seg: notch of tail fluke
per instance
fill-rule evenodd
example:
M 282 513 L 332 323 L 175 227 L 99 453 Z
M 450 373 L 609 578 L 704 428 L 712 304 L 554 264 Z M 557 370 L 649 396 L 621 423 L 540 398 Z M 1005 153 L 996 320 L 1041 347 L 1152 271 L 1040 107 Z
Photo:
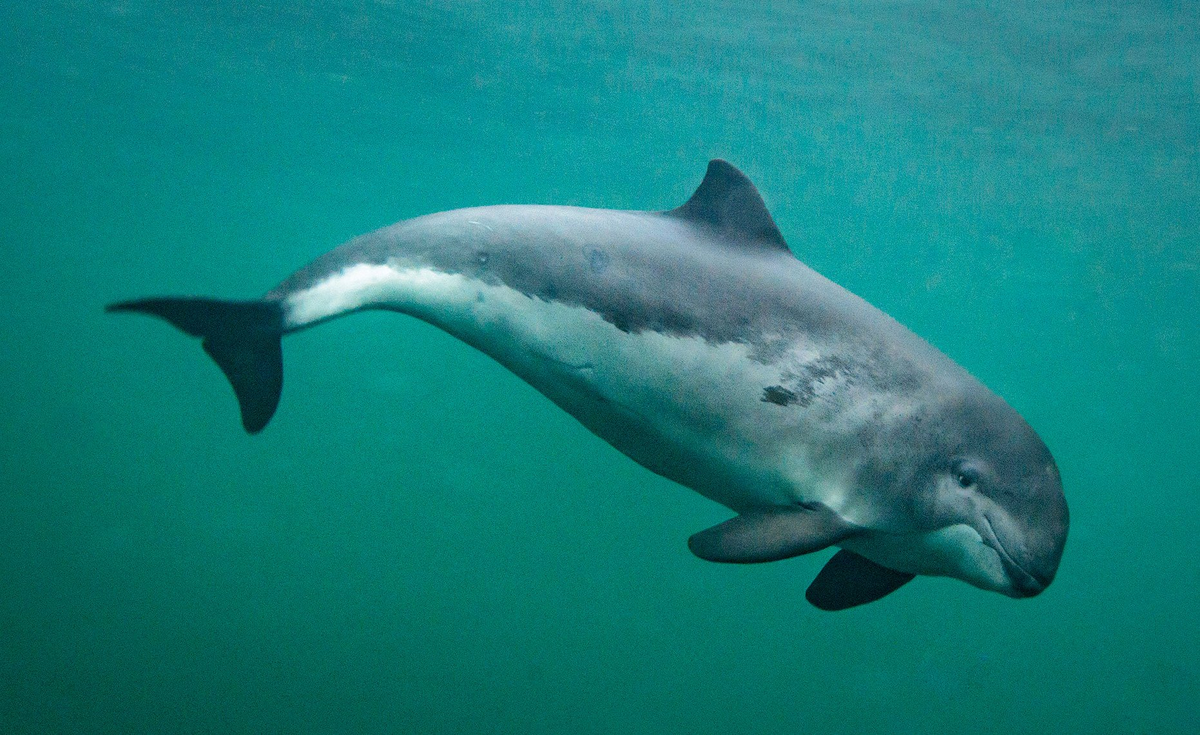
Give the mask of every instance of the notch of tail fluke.
M 279 302 L 267 300 L 231 301 L 203 298 L 180 298 L 166 297 L 144 299 L 115 303 L 106 307 L 107 312 L 128 312 L 148 314 L 163 319 L 189 335 L 202 338 L 202 346 L 228 379 L 238 400 L 243 425 L 248 434 L 258 433 L 268 424 L 276 409 L 281 395 L 283 378 L 281 343 L 283 331 L 283 313 Z

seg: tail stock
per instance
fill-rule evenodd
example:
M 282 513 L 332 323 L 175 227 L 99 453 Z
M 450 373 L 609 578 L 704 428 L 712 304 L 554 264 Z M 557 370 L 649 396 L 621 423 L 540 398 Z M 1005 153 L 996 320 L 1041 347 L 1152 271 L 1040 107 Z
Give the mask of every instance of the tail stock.
M 189 335 L 202 338 L 203 349 L 217 364 L 230 382 L 239 403 L 243 426 L 248 433 L 255 434 L 265 427 L 275 412 L 282 390 L 282 364 L 281 341 L 283 330 L 283 312 L 279 303 L 271 300 L 231 301 L 203 298 L 165 298 L 144 299 L 115 303 L 106 307 L 107 312 L 131 312 L 149 314 L 163 319 Z

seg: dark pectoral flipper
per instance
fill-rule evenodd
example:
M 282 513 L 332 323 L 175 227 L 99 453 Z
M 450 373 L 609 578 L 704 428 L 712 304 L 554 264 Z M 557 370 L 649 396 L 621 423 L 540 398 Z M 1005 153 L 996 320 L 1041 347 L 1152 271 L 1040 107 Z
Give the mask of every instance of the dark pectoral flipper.
M 776 561 L 820 550 L 844 539 L 859 530 L 824 505 L 816 504 L 812 506 L 792 506 L 750 511 L 692 536 L 688 541 L 689 549 L 698 557 L 709 561 L 731 563 L 754 563 Z
M 276 409 L 282 389 L 282 366 L 281 339 L 283 331 L 283 316 L 281 306 L 273 300 L 229 301 L 200 298 L 150 298 L 112 304 L 105 309 L 109 312 L 138 312 L 160 317 L 186 333 L 203 339 L 202 346 L 223 372 L 232 386 L 239 403 L 243 425 L 248 433 L 257 433 L 265 427 Z
M 828 611 L 842 610 L 872 602 L 889 594 L 913 579 L 915 575 L 897 571 L 884 567 L 853 552 L 844 549 L 837 552 L 822 569 L 806 591 L 806 599 L 817 608 Z

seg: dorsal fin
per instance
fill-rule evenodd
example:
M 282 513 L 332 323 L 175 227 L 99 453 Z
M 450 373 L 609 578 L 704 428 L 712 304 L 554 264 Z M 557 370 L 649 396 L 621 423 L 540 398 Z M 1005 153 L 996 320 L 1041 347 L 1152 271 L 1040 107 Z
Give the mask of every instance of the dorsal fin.
M 675 209 L 667 211 L 666 215 L 705 224 L 718 230 L 731 242 L 757 248 L 790 252 L 779 230 L 768 211 L 763 200 L 754 185 L 741 171 L 722 159 L 712 159 L 700 186 L 685 204 Z

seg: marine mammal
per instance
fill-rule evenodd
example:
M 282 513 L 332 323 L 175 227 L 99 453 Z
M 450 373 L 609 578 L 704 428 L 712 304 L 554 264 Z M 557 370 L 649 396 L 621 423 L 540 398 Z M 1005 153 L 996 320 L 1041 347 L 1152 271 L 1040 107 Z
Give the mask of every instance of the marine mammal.
M 949 576 L 1014 597 L 1037 595 L 1054 579 L 1065 544 L 1069 517 L 1057 468 L 1048 448 L 1017 412 L 953 361 L 875 307 L 818 274 L 793 256 L 754 185 L 731 164 L 715 159 L 689 201 L 666 212 L 619 211 L 543 205 L 495 206 L 455 210 L 409 219 L 351 240 L 295 272 L 259 300 L 237 301 L 184 297 L 150 298 L 111 304 L 108 311 L 145 313 L 163 318 L 202 343 L 233 386 L 247 432 L 262 431 L 277 408 L 282 386 L 281 337 L 366 308 L 393 310 L 423 319 L 490 355 L 637 463 L 730 508 L 736 516 L 689 539 L 689 549 L 703 560 L 737 563 L 767 562 L 840 546 L 809 588 L 806 598 L 822 610 L 842 609 L 879 599 L 919 575 Z

